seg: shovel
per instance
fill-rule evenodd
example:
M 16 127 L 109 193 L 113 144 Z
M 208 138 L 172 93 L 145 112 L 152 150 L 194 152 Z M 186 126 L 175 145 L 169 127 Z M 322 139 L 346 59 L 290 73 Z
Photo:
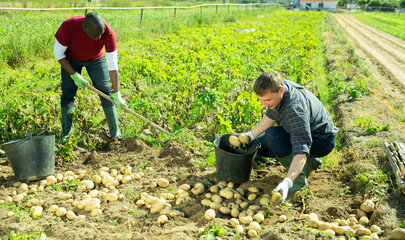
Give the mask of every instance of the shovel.
M 162 132 L 170 136 L 172 136 L 172 134 L 167 131 L 149 120 L 142 116 L 138 114 L 132 110 L 125 106 L 122 106 L 122 109 L 133 115 L 142 120 L 146 122 L 152 126 L 156 128 Z M 84 86 L 88 88 L 94 92 L 98 94 L 107 100 L 115 104 L 115 101 L 110 97 L 97 89 L 89 84 L 84 84 Z

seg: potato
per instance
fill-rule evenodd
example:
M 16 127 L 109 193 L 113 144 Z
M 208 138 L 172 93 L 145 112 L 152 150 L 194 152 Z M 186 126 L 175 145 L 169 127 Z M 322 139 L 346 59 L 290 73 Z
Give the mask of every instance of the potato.
M 216 185 L 212 185 L 214 186 L 211 186 L 209 190 L 210 190 L 210 192 L 214 194 L 219 192 L 220 190 L 220 188 Z
M 34 206 L 31 208 L 32 212 L 32 217 L 35 218 L 41 217 L 43 209 L 41 206 Z
M 260 233 L 261 229 L 260 224 L 254 221 L 252 221 L 249 225 L 248 229 L 250 230 L 254 230 L 258 233 Z
M 239 218 L 240 222 L 246 225 L 249 225 L 252 221 L 253 223 L 253 218 L 250 216 L 240 217 L 239 215 Z
M 238 137 L 239 141 L 243 144 L 249 144 L 250 140 L 250 138 L 245 134 L 240 134 Z
M 254 220 L 259 223 L 265 222 L 264 221 L 265 218 L 263 213 L 261 212 L 258 213 L 253 216 L 253 220 Z
M 249 201 L 253 201 L 257 198 L 257 194 L 253 193 L 252 193 L 248 195 L 248 199 Z
M 159 212 L 163 209 L 164 209 L 166 205 L 161 202 L 157 202 L 155 205 L 154 204 L 150 210 L 151 213 L 154 214 Z
M 322 222 L 318 227 L 319 230 L 325 230 L 332 229 L 332 225 L 331 224 L 326 222 Z
M 17 190 L 17 194 L 18 193 L 28 192 L 28 185 L 25 183 L 21 183 Z
M 58 217 L 62 217 L 65 216 L 65 215 L 67 211 L 64 207 L 61 207 L 57 209 L 56 214 Z
M 118 195 L 115 193 L 110 193 L 105 196 L 106 201 L 110 202 L 114 202 L 118 200 Z
M 401 228 L 397 228 L 393 230 L 392 230 L 390 234 L 390 236 L 392 239 L 393 240 L 405 240 L 405 229 Z
M 236 147 L 239 147 L 241 145 L 241 141 L 238 139 L 239 138 L 233 135 L 231 135 L 230 137 L 229 135 L 229 140 L 230 144 Z
M 231 209 L 227 207 L 223 206 L 221 207 L 220 207 L 219 211 L 224 214 L 230 214 L 231 213 Z
M 235 218 L 231 218 L 229 221 L 230 224 L 234 227 L 238 225 L 239 225 L 239 220 Z
M 340 235 L 344 235 L 345 233 L 346 231 L 347 233 L 348 227 L 349 226 L 340 226 L 335 229 L 334 230 L 336 234 Z
M 259 189 L 255 187 L 249 187 L 248 190 L 250 193 L 258 193 L 259 191 Z
M 249 236 L 252 237 L 256 237 L 258 235 L 257 231 L 253 230 L 249 230 L 248 233 Z
M 359 220 L 358 222 L 360 222 L 358 223 L 364 226 L 368 225 L 369 221 L 368 217 L 367 216 L 362 216 Z
M 48 209 L 49 212 L 53 213 L 57 211 L 59 207 L 56 205 L 51 205 Z
M 241 234 L 243 234 L 244 233 L 244 229 L 242 225 L 236 225 L 235 228 L 235 232 Z
M 215 196 L 214 194 L 211 198 L 212 201 L 220 203 L 222 202 L 222 200 L 221 196 L 215 194 Z
M 232 188 L 231 189 L 234 187 L 234 183 L 232 182 L 227 182 L 229 183 L 225 186 L 228 188 Z
M 11 203 L 13 200 L 11 196 L 7 196 L 4 201 L 6 202 L 4 203 Z
M 281 215 L 278 217 L 278 221 L 282 223 L 286 221 L 287 220 L 287 216 L 283 215 Z
M 214 219 L 215 217 L 215 210 L 211 209 L 210 209 L 206 210 L 206 211 L 204 215 L 206 220 L 210 221 Z
M 168 222 L 168 217 L 165 215 L 160 215 L 157 220 L 157 222 L 161 224 L 166 224 L 164 223 Z
M 363 227 L 356 230 L 356 235 L 363 236 L 363 235 L 367 235 L 367 236 L 371 235 L 371 231 L 368 229 Z
M 277 192 L 272 192 L 271 200 L 273 203 L 279 200 L 280 198 L 281 200 L 281 193 Z
M 97 209 L 93 209 L 90 214 L 91 217 L 96 217 L 101 215 L 102 214 L 102 210 L 98 208 Z
M 372 212 L 374 209 L 374 204 L 372 200 L 367 200 L 361 204 L 360 209 L 365 212 L 368 213 Z
M 131 175 L 127 175 L 129 176 L 126 176 L 121 179 L 121 183 L 124 184 L 125 184 L 132 180 L 132 176 Z
M 211 200 L 207 199 L 203 199 L 201 202 L 202 205 L 205 206 L 210 206 Z
M 225 188 L 221 190 L 220 189 L 219 194 L 220 196 L 226 198 L 226 199 L 230 199 L 233 198 L 234 194 L 234 193 L 231 189 L 227 188 Z
M 233 208 L 231 211 L 231 216 L 236 218 L 237 217 L 238 217 L 240 213 L 238 209 L 239 208 Z
M 24 198 L 24 194 L 20 193 L 20 194 L 15 195 L 12 199 L 16 202 L 21 202 Z
M 198 196 L 204 193 L 204 188 L 198 187 L 193 187 L 195 188 L 191 189 L 191 192 L 196 196 Z
M 145 204 L 149 204 L 151 205 L 155 203 L 158 199 L 158 198 L 151 195 L 148 195 L 145 199 Z
M 244 209 L 248 208 L 249 204 L 250 203 L 244 202 L 242 202 L 238 205 L 243 209 Z
M 14 212 L 11 212 L 11 211 L 7 213 L 7 217 L 13 217 L 14 216 Z
M 305 224 L 310 227 L 314 228 L 318 228 L 321 223 L 319 220 L 315 219 L 309 218 Z
M 356 213 L 359 218 L 364 217 L 362 216 L 366 216 L 367 218 L 367 213 L 363 211 L 360 209 L 356 209 Z
M 263 197 L 261 198 L 259 203 L 264 206 L 270 204 L 270 196 L 268 195 L 263 195 Z
M 165 188 L 167 188 L 169 185 L 169 181 L 167 179 L 163 178 L 158 178 L 156 182 L 158 186 Z
M 100 201 L 97 199 L 98 200 L 94 199 L 93 200 L 86 202 L 85 207 L 84 205 L 84 210 L 87 211 L 94 211 L 92 210 L 96 209 L 100 208 Z
M 324 230 L 324 232 L 329 234 L 333 236 L 337 235 L 336 234 L 332 229 L 328 229 Z
M 223 206 L 219 203 L 215 202 L 211 202 L 210 204 L 210 208 L 216 210 L 218 210 Z
M 381 231 L 381 228 L 376 225 L 373 225 L 369 228 L 372 233 L 379 232 Z
M 74 220 L 78 217 L 77 216 L 73 211 L 67 211 L 66 213 L 66 217 L 70 220 Z
M 181 189 L 185 191 L 189 191 L 191 188 L 189 184 L 183 184 L 179 186 L 179 189 Z

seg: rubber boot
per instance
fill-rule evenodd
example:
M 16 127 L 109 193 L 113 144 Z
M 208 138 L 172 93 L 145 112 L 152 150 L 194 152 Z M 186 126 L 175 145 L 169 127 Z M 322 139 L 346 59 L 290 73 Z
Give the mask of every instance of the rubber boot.
M 310 158 L 312 157 L 308 158 L 305 165 L 303 169 L 303 173 L 304 172 L 306 177 L 308 178 L 311 172 L 317 169 L 321 166 L 322 162 L 323 161 L 317 158 Z
M 115 138 L 121 136 L 121 133 L 118 124 L 118 119 L 116 106 L 113 106 L 104 108 L 103 107 L 105 114 L 109 127 L 110 134 L 112 138 Z
M 68 138 L 72 131 L 72 112 L 74 111 L 74 107 L 62 107 L 61 110 L 62 117 L 61 121 L 62 125 L 62 135 L 63 133 L 62 139 Z
M 289 187 L 288 193 L 289 195 L 294 193 L 302 188 L 308 187 L 306 186 L 308 185 L 307 182 L 306 175 L 303 170 L 300 173 L 295 180 L 294 179 L 293 185 L 290 189 Z M 293 156 L 290 154 L 285 157 L 281 158 L 277 158 L 280 162 L 286 169 L 288 173 L 288 171 L 292 162 Z

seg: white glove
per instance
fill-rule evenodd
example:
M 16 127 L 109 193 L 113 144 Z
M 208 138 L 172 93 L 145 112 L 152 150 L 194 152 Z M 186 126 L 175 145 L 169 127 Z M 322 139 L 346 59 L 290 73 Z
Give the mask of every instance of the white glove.
M 280 199 L 273 204 L 278 205 L 281 203 L 285 201 L 288 195 L 288 189 L 292 187 L 293 186 L 293 182 L 288 178 L 284 178 L 283 181 L 272 191 L 279 192 L 280 192 L 281 196 L 281 199 Z
M 255 138 L 252 133 L 251 131 L 248 132 L 243 134 L 246 134 L 250 139 L 250 141 L 253 141 Z

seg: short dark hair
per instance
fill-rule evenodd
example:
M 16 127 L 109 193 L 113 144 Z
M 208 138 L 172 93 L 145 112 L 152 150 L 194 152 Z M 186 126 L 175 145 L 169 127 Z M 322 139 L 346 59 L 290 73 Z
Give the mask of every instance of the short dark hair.
M 94 28 L 100 31 L 100 32 L 104 32 L 104 21 L 101 15 L 95 12 L 91 12 L 87 14 L 86 15 L 84 20 L 84 24 L 86 27 L 90 25 Z
M 271 70 L 264 72 L 260 75 L 257 78 L 254 84 L 253 89 L 256 94 L 260 96 L 264 95 L 267 91 L 269 91 L 274 93 L 279 91 L 281 87 L 285 86 L 284 85 L 283 81 L 280 75 L 276 72 L 272 70 Z

